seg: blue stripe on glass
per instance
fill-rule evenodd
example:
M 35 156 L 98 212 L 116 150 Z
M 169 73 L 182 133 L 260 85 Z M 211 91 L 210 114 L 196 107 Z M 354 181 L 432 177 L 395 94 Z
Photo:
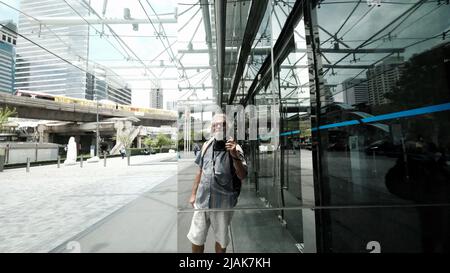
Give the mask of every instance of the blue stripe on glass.
M 336 123 L 320 126 L 319 129 L 326 129 L 330 128 L 341 127 L 353 125 L 359 124 L 359 121 L 357 120 L 349 120 L 351 121 L 347 121 Z
M 409 110 L 391 113 L 362 119 L 362 122 L 367 122 L 365 123 L 371 122 L 400 118 L 413 116 L 420 115 L 437 112 L 443 111 L 450 110 L 450 103 L 446 103 L 444 104 L 436 105 Z
M 392 119 L 409 117 L 414 116 L 421 115 L 438 112 L 450 110 L 450 103 L 442 104 L 424 107 L 408 110 L 396 112 L 391 113 L 377 116 L 370 117 L 359 120 L 353 120 L 336 123 L 324 125 L 317 127 L 311 129 L 314 131 L 331 128 L 347 126 L 354 125 L 361 123 L 367 123 Z
M 298 134 L 301 132 L 298 130 L 293 130 L 295 131 L 291 131 L 285 132 L 280 134 L 280 136 L 285 136 Z

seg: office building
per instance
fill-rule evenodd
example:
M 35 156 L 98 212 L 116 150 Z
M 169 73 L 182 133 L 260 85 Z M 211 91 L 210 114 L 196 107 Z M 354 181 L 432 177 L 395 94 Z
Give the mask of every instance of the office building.
M 15 50 L 17 35 L 14 33 L 18 30 L 16 26 L 12 21 L 2 22 L 5 27 L 0 27 L 0 84 L 0 92 L 13 93 L 14 76 L 15 66 Z
M 131 104 L 131 90 L 128 85 L 119 75 L 115 73 L 110 69 L 105 66 L 98 64 L 94 64 L 90 69 L 90 73 L 87 73 L 86 94 L 86 99 L 93 100 L 97 98 L 100 100 L 108 100 L 119 104 L 126 105 Z
M 20 56 L 16 64 L 18 68 L 15 73 L 16 84 L 15 88 L 20 89 L 78 98 L 86 98 L 86 88 L 87 76 L 85 71 L 88 52 L 89 33 L 87 24 L 77 25 L 43 25 L 34 19 L 24 15 L 27 14 L 35 18 L 52 17 L 75 17 L 88 15 L 88 9 L 84 6 L 82 1 L 70 0 L 65 1 L 53 0 L 20 0 L 21 13 L 19 15 L 18 29 L 27 39 L 18 36 L 16 53 Z
M 398 81 L 402 75 L 403 69 L 404 67 L 403 62 L 403 58 L 395 57 L 391 57 L 376 65 L 372 68 L 369 68 L 366 74 L 367 78 L 368 94 L 368 101 L 370 105 L 380 105 L 384 104 L 389 103 L 389 99 L 386 98 L 385 94 L 392 92 Z
M 346 80 L 342 82 L 343 94 L 343 99 L 344 103 L 351 105 L 359 104 L 368 102 L 368 91 L 367 80 L 365 79 L 351 79 L 351 78 Z
M 163 109 L 163 92 L 162 88 L 152 88 L 150 91 L 150 108 L 154 108 Z
M 167 101 L 166 104 L 166 110 L 176 111 L 177 109 L 177 101 Z

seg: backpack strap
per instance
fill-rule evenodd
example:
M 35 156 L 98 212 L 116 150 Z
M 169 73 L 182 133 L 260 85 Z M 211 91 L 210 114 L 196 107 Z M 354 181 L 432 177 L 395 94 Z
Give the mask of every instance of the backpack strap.
M 201 157 L 203 160 L 203 157 L 207 149 L 211 144 L 214 140 L 214 139 L 212 136 L 208 141 L 203 144 L 201 151 Z

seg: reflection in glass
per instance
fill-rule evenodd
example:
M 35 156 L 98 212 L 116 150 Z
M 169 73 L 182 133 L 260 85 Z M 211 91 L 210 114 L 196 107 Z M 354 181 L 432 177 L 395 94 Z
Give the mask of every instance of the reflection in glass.
M 444 63 L 449 53 L 448 39 L 445 34 L 450 24 L 447 14 L 450 10 L 448 5 L 423 1 L 409 1 L 402 4 L 384 3 L 378 7 L 359 3 L 341 3 L 322 1 L 320 9 L 313 9 L 318 24 L 313 26 L 319 30 L 323 77 L 322 96 L 332 93 L 332 101 L 322 104 L 320 109 L 321 123 L 317 125 L 321 135 L 321 143 L 324 184 L 328 193 L 324 196 L 323 205 L 346 204 L 381 204 L 413 202 L 449 202 L 449 190 L 445 185 L 450 176 L 446 165 L 449 146 L 448 131 L 449 109 L 445 104 L 450 102 L 448 79 L 448 64 Z M 403 183 L 392 181 L 409 181 L 415 185 L 406 189 Z M 342 17 L 342 24 L 335 24 L 337 17 Z M 435 181 L 425 186 L 425 180 Z M 401 188 L 408 193 L 400 193 Z
M 332 1 L 320 1 L 320 6 L 312 7 L 311 21 L 313 30 L 318 33 L 316 55 L 319 59 L 314 68 L 320 79 L 320 98 L 331 96 L 331 100 L 323 99 L 316 105 L 320 123 L 313 125 L 313 136 L 318 142 L 318 160 L 315 164 L 321 206 L 405 205 L 410 204 L 448 204 L 450 200 L 449 138 L 450 100 L 448 59 L 450 52 L 448 31 L 450 26 L 449 18 L 450 6 L 441 2 L 412 1 L 383 2 L 379 5 L 368 6 L 364 1 L 343 3 Z M 442 212 L 447 210 L 443 207 L 434 206 L 403 214 L 394 208 L 384 211 L 377 223 L 383 223 L 382 230 L 370 229 L 372 219 L 370 209 L 361 210 L 354 215 L 323 211 L 320 215 L 322 230 L 318 237 L 323 243 L 323 251 L 355 251 L 361 246 L 347 241 L 355 234 L 373 240 L 376 234 L 392 232 L 388 226 L 390 219 L 396 219 L 411 228 L 420 228 L 418 233 L 403 233 L 404 240 L 391 238 L 388 243 L 390 251 L 424 251 L 437 252 L 448 251 L 448 240 L 441 231 L 447 229 Z M 352 234 L 343 235 L 346 227 L 351 227 Z M 357 229 L 356 222 L 365 224 Z

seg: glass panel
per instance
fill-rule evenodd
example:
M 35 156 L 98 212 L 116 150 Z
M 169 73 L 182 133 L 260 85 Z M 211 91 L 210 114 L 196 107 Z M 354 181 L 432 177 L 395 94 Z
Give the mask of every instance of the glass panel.
M 302 19 L 294 29 L 294 39 L 295 45 L 281 64 L 278 75 L 280 88 L 279 92 L 281 100 L 281 126 L 280 134 L 281 148 L 280 183 L 282 187 L 281 196 L 281 202 L 280 206 L 289 208 L 299 206 L 305 203 L 314 204 L 314 198 L 312 168 L 311 135 L 310 108 L 309 80 L 308 69 L 308 60 L 306 52 L 306 48 L 305 31 Z M 285 210 L 281 212 L 282 220 L 286 223 L 288 229 L 298 242 L 303 240 L 302 233 L 300 232 L 302 224 L 297 212 L 290 210 Z
M 320 119 L 313 129 L 314 135 L 319 143 L 320 156 L 316 170 L 320 173 L 321 205 L 392 204 L 419 203 L 450 203 L 449 143 L 450 97 L 449 82 L 450 68 L 447 60 L 450 53 L 449 40 L 449 20 L 450 6 L 443 2 L 417 1 L 410 0 L 401 2 L 383 2 L 379 5 L 367 5 L 366 1 L 352 2 L 320 1 L 318 6 L 313 7 L 312 16 L 313 31 L 318 32 L 319 36 L 315 38 L 317 50 L 320 91 L 320 104 L 315 105 Z
M 196 212 L 195 217 L 193 212 L 180 212 L 178 215 L 178 252 L 192 252 L 192 247 L 191 240 L 204 245 L 204 252 L 215 252 L 215 242 L 217 241 L 222 246 L 227 244 L 226 252 L 235 253 L 299 253 L 300 249 L 304 251 L 304 246 L 303 242 L 298 242 L 286 228 L 286 224 L 280 221 L 279 211 L 260 209 L 239 209 L 231 211 L 222 211 Z M 210 222 L 211 227 L 206 235 L 201 235 L 190 228 L 193 217 L 196 221 L 202 217 L 206 217 Z M 220 231 L 212 228 L 216 221 L 221 221 L 223 215 L 231 215 L 231 219 L 229 227 L 225 230 Z M 291 213 L 301 220 L 303 214 L 301 209 L 297 209 Z M 298 232 L 302 233 L 301 225 Z M 314 216 L 314 214 L 309 215 Z
M 243 253 L 308 253 L 321 252 L 344 253 L 391 253 L 446 252 L 450 251 L 450 237 L 448 233 L 450 214 L 450 207 L 433 205 L 425 206 L 414 206 L 379 207 L 375 206 L 369 207 L 313 208 L 293 208 L 284 210 L 297 219 L 298 224 L 293 226 L 280 220 L 281 216 L 279 211 L 274 209 L 239 209 L 232 211 L 231 223 L 227 231 L 229 238 L 226 252 Z M 191 243 L 188 239 L 189 230 L 193 212 L 179 212 L 178 217 L 178 252 L 191 252 Z M 215 241 L 225 237 L 220 234 L 216 234 L 211 227 L 204 242 L 205 252 L 214 252 Z M 225 212 L 209 211 L 209 217 L 215 217 Z M 315 226 L 315 219 L 328 219 L 320 226 Z M 316 238 L 317 245 L 322 247 L 316 250 Z M 294 236 L 297 232 L 301 239 Z M 292 233 L 291 229 L 296 229 L 296 233 Z M 316 237 L 316 231 L 321 233 Z
M 345 208 L 316 210 L 317 216 L 324 217 L 327 221 L 323 228 L 323 238 L 324 252 L 383 252 L 388 253 L 397 252 L 401 253 L 410 252 L 420 252 L 424 253 L 437 252 L 450 252 L 450 246 L 449 227 L 450 211 L 450 206 L 432 206 L 389 207 L 357 208 Z

